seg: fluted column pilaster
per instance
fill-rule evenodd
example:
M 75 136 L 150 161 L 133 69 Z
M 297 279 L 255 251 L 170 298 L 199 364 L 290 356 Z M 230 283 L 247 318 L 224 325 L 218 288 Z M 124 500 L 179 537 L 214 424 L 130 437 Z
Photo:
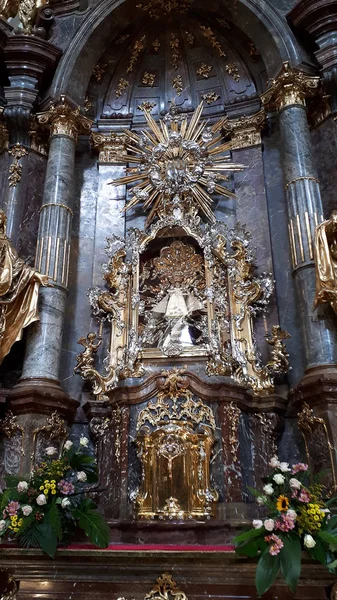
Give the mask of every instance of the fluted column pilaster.
M 73 185 L 76 141 L 79 133 L 88 133 L 92 122 L 80 114 L 79 108 L 74 108 L 62 97 L 60 102 L 44 113 L 37 115 L 40 125 L 50 127 L 50 146 L 42 207 L 41 207 L 35 264 L 37 269 L 50 277 L 53 286 L 40 290 L 40 322 L 29 332 L 22 375 L 22 379 L 46 379 L 58 381 L 68 281 L 68 271 L 70 251 L 73 195 Z
M 310 135 L 306 113 L 305 100 L 307 96 L 314 95 L 320 78 L 307 75 L 296 69 L 291 69 L 288 63 L 284 63 L 281 71 L 261 98 L 266 108 L 278 111 L 282 143 L 282 160 L 288 215 L 288 225 L 295 283 L 300 307 L 301 323 L 305 352 L 305 363 L 307 369 L 323 365 L 337 364 L 337 341 L 336 330 L 329 322 L 329 315 L 324 319 L 318 319 L 313 312 L 313 306 L 315 291 L 315 273 L 313 257 L 314 231 L 317 224 L 323 220 L 323 210 L 319 182 L 312 154 Z

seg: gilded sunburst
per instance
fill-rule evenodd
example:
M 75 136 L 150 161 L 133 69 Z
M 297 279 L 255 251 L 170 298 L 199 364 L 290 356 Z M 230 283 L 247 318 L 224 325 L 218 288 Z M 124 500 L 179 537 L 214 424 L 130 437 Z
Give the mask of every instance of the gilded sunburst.
M 128 211 L 137 204 L 142 203 L 144 210 L 150 210 L 147 221 L 148 224 L 164 209 L 166 213 L 179 210 L 192 204 L 210 221 L 214 222 L 215 218 L 211 208 L 213 200 L 211 194 L 218 194 L 228 198 L 236 197 L 231 191 L 219 183 L 228 180 L 226 173 L 242 170 L 244 166 L 232 162 L 228 152 L 231 147 L 231 142 L 223 142 L 222 130 L 226 117 L 209 126 L 206 120 L 201 120 L 203 102 L 197 108 L 188 122 L 187 114 L 179 114 L 174 104 L 169 113 L 157 124 L 149 111 L 143 110 L 149 130 L 144 130 L 140 135 L 130 131 L 125 131 L 128 140 L 127 145 L 128 155 L 122 154 L 116 158 L 117 161 L 137 165 L 128 168 L 126 176 L 110 182 L 113 186 L 135 184 L 130 192 L 131 198 L 123 210 Z

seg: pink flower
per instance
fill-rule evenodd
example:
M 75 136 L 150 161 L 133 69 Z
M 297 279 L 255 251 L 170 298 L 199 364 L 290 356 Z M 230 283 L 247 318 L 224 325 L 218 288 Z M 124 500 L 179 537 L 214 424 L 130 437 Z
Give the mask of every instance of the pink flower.
M 19 503 L 15 501 L 10 501 L 5 510 L 8 512 L 9 516 L 16 516 L 19 508 L 20 508 L 20 504 Z
M 304 463 L 297 463 L 292 466 L 292 473 L 295 474 L 301 471 L 307 471 L 308 469 L 308 465 Z
M 308 492 L 304 489 L 303 488 L 298 498 L 299 501 L 304 503 L 308 503 L 310 500 L 310 496 Z
M 64 480 L 62 480 L 57 483 L 60 493 L 66 496 L 73 493 L 75 488 L 73 484 Z
M 279 520 L 276 521 L 275 529 L 278 529 L 282 531 L 287 532 L 295 528 L 295 521 L 291 516 L 287 515 L 281 515 Z
M 273 556 L 274 556 L 278 555 L 281 550 L 284 546 L 284 545 L 282 541 L 277 535 L 273 534 L 269 536 L 267 536 L 264 538 L 266 542 L 271 543 L 269 542 L 274 542 L 270 545 L 269 549 L 269 553 Z

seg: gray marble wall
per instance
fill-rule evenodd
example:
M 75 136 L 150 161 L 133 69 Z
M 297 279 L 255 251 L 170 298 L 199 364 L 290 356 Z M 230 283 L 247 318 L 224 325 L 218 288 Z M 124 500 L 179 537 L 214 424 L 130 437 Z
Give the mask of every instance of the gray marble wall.
M 333 209 L 337 208 L 337 198 L 336 196 L 337 182 L 336 157 L 337 153 L 337 124 L 331 116 L 321 124 L 318 128 L 314 129 L 311 133 L 312 146 L 320 184 L 322 200 L 324 212 L 324 217 L 328 217 Z
M 287 347 L 292 368 L 288 375 L 288 379 L 292 386 L 298 383 L 304 373 L 303 358 L 303 343 L 299 327 L 299 309 L 296 299 L 292 269 L 288 230 L 288 218 L 286 200 L 284 190 L 281 160 L 281 145 L 279 129 L 275 118 L 269 118 L 263 137 L 263 153 L 266 193 L 268 202 L 270 232 L 277 301 L 281 327 L 287 330 L 291 335 L 291 339 L 287 340 Z

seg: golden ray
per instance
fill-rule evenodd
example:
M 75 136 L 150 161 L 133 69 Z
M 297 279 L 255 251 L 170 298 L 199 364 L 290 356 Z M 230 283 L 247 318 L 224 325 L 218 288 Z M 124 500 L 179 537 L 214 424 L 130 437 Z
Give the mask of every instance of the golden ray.
M 206 120 L 200 121 L 204 103 L 200 103 L 189 121 L 186 115 L 179 115 L 173 105 L 171 112 L 157 123 L 148 111 L 143 111 L 148 128 L 139 135 L 127 130 L 126 135 L 128 140 L 126 147 L 128 154 L 119 154 L 116 161 L 133 165 L 127 168 L 125 176 L 110 182 L 113 186 L 134 184 L 131 190 L 132 197 L 126 204 L 122 211 L 126 211 L 142 202 L 143 210 L 150 210 L 147 220 L 148 224 L 158 215 L 172 215 L 175 206 L 180 206 L 184 212 L 191 203 L 209 220 L 214 222 L 215 218 L 212 211 L 212 193 L 206 190 L 210 189 L 226 198 L 232 198 L 236 195 L 218 182 L 228 180 L 226 173 L 242 170 L 244 165 L 233 163 L 230 155 L 225 155 L 231 148 L 231 143 L 222 141 L 221 129 L 228 118 L 224 117 L 210 127 Z M 206 141 L 209 135 L 213 138 Z

